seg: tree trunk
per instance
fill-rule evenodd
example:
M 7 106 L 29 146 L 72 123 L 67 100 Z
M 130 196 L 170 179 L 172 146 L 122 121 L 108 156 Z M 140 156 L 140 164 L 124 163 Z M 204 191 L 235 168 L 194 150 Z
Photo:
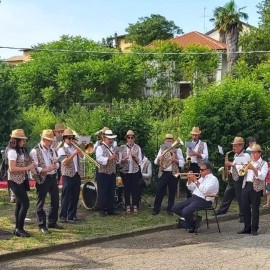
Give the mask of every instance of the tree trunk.
M 230 30 L 226 32 L 226 36 L 227 52 L 227 73 L 231 73 L 233 65 L 234 65 L 237 60 L 239 56 L 238 53 L 234 53 L 237 52 L 238 52 L 239 46 L 238 47 L 239 35 L 239 31 L 237 27 L 238 26 L 232 26 Z

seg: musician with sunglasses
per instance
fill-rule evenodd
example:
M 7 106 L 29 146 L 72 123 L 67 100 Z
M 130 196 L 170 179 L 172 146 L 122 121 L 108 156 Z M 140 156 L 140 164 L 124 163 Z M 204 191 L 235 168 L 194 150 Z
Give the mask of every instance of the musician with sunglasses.
M 30 155 L 36 167 L 32 175 L 36 182 L 36 191 L 37 195 L 36 204 L 36 213 L 38 226 L 40 231 L 44 234 L 50 233 L 49 228 L 62 229 L 64 228 L 57 224 L 58 219 L 59 201 L 59 192 L 57 180 L 57 171 L 59 164 L 57 161 L 57 153 L 52 147 L 53 142 L 55 141 L 54 134 L 52 130 L 43 130 L 41 136 L 41 140 L 39 144 L 31 150 Z M 49 192 L 50 198 L 50 206 L 48 218 L 48 227 L 47 229 L 46 220 L 46 214 L 43 207 L 44 207 L 46 197 Z
M 125 137 L 126 141 L 123 152 L 119 156 L 120 167 L 121 176 L 123 180 L 124 186 L 124 192 L 125 200 L 126 214 L 130 214 L 132 210 L 134 214 L 137 214 L 139 205 L 140 197 L 140 189 L 138 183 L 141 176 L 140 165 L 142 159 L 142 155 L 140 146 L 135 143 L 135 134 L 132 130 L 128 130 Z M 130 197 L 132 197 L 132 205 L 131 202 Z
M 69 221 L 70 222 L 78 221 L 77 215 L 77 207 L 79 199 L 80 190 L 81 182 L 81 175 L 80 158 L 84 157 L 82 151 L 74 146 L 75 139 L 75 135 L 71 129 L 65 129 L 63 133 L 63 146 L 59 148 L 58 153 L 58 157 L 61 161 L 61 171 L 63 183 L 61 201 L 60 221 L 65 222 Z

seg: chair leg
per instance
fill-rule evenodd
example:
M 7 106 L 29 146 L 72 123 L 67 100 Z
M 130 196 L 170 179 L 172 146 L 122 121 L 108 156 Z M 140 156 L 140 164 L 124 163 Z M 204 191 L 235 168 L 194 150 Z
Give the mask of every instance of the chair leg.
M 195 234 L 197 235 L 198 226 L 197 228 L 195 225 Z M 198 214 L 198 211 L 196 211 L 195 215 L 197 218 Z
M 208 215 L 207 210 L 205 210 L 206 216 L 207 229 L 209 229 Z
M 215 217 L 218 229 L 219 233 L 221 234 L 220 228 L 218 220 L 216 213 L 216 212 L 213 208 L 213 210 Z

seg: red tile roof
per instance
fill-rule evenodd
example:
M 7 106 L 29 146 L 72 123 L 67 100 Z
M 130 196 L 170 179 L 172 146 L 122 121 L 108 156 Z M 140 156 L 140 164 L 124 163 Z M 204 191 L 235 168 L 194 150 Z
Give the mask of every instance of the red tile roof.
M 179 46 L 184 48 L 192 44 L 198 44 L 206 46 L 213 50 L 226 50 L 227 48 L 226 44 L 218 41 L 208 36 L 196 31 L 194 31 L 175 38 L 171 39 L 172 42 L 174 42 L 179 45 Z

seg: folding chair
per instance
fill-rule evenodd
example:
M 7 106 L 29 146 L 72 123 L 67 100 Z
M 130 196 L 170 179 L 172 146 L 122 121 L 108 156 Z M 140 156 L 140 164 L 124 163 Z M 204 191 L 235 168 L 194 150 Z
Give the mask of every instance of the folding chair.
M 205 208 L 203 208 L 196 210 L 195 215 L 197 216 L 199 211 L 205 211 L 206 221 L 207 225 L 207 229 L 209 229 L 208 212 L 208 211 L 212 211 L 215 217 L 215 219 L 218 229 L 218 230 L 221 235 L 221 232 L 217 216 L 216 211 L 217 206 L 218 202 L 218 198 L 219 198 L 218 194 L 214 195 L 208 195 L 204 198 L 214 198 L 214 201 L 211 207 Z M 196 235 L 197 233 L 198 227 L 196 227 L 195 229 Z

